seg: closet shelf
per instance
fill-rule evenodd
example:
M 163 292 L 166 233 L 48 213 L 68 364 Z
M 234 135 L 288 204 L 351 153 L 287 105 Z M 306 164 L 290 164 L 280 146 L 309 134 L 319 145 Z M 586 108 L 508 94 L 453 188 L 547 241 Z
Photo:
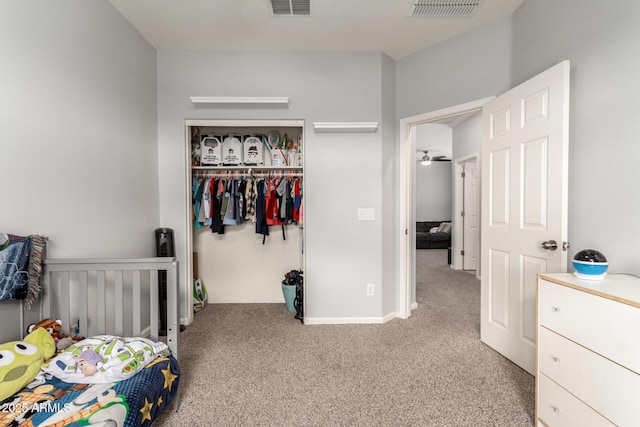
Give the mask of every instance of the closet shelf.
M 302 170 L 305 168 L 302 166 L 253 166 L 246 165 L 242 166 L 192 166 L 192 170 L 249 170 L 247 169 L 256 170 Z

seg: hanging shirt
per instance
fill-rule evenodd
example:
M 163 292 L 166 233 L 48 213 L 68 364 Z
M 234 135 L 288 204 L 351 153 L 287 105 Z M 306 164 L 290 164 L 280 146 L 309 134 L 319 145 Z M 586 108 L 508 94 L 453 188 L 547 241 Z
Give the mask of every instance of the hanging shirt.
M 255 208 L 256 230 L 256 234 L 261 234 L 265 236 L 269 235 L 269 231 L 267 222 L 266 217 L 266 195 L 268 186 L 265 180 L 261 179 L 256 182 L 256 199 Z M 264 243 L 264 237 L 263 239 L 263 245 Z
M 277 188 L 276 190 L 277 184 L 276 179 L 272 179 L 267 182 L 266 203 L 266 221 L 268 225 L 278 225 L 282 224 L 279 214 L 278 197 Z
M 211 227 L 212 233 L 224 234 L 225 229 L 221 219 L 223 219 L 221 214 L 222 196 L 219 191 L 220 185 L 221 187 L 222 180 L 212 180 L 212 210 Z
M 302 194 L 301 190 L 300 179 L 295 179 L 292 192 L 294 201 L 293 204 L 293 219 L 296 223 L 300 223 L 300 211 L 302 199 Z
M 245 190 L 246 206 L 246 212 L 245 219 L 255 221 L 256 199 L 255 179 L 250 177 L 247 181 Z

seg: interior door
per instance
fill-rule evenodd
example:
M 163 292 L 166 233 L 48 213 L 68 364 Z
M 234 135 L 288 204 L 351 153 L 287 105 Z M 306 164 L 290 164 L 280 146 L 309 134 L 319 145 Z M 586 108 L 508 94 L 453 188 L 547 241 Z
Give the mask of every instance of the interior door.
M 569 85 L 570 61 L 564 61 L 489 102 L 483 108 L 481 243 L 481 340 L 530 373 L 534 373 L 535 366 L 536 274 L 543 272 L 565 272 L 567 267 L 567 254 L 563 244 L 567 239 L 567 216 Z
M 476 160 L 464 163 L 463 208 L 464 215 L 463 218 L 463 270 L 476 270 L 478 259 L 479 213 L 479 205 L 478 197 L 479 193 L 478 184 L 478 168 Z

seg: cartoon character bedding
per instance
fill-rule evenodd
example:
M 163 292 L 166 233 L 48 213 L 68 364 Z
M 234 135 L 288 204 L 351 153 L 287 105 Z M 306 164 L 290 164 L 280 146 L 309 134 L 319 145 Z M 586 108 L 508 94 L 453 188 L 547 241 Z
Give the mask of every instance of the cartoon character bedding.
M 180 372 L 178 364 L 166 345 L 143 338 L 126 338 L 104 335 L 88 338 L 72 345 L 44 363 L 51 345 L 42 334 L 33 337 L 34 331 L 21 341 L 0 345 L 0 375 L 3 384 L 0 388 L 0 398 L 5 398 L 0 404 L 0 426 L 82 426 L 95 424 L 119 426 L 150 426 L 177 394 Z M 21 381 L 26 383 L 23 373 L 33 369 L 33 364 L 41 364 L 40 369 L 31 383 L 20 391 L 7 397 Z M 12 383 L 13 389 L 5 388 Z

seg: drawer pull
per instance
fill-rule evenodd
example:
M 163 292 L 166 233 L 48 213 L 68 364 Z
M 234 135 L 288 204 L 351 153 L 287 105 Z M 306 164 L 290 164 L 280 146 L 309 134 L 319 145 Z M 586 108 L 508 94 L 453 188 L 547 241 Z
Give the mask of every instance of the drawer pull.
M 554 413 L 558 414 L 560 411 L 558 407 L 552 406 L 551 407 Z
M 551 307 L 553 313 L 554 312 L 559 312 L 561 311 L 560 307 L 551 306 L 553 307 Z
M 551 356 L 552 361 L 556 363 L 559 363 L 560 361 L 560 359 L 559 358 L 555 356 Z

